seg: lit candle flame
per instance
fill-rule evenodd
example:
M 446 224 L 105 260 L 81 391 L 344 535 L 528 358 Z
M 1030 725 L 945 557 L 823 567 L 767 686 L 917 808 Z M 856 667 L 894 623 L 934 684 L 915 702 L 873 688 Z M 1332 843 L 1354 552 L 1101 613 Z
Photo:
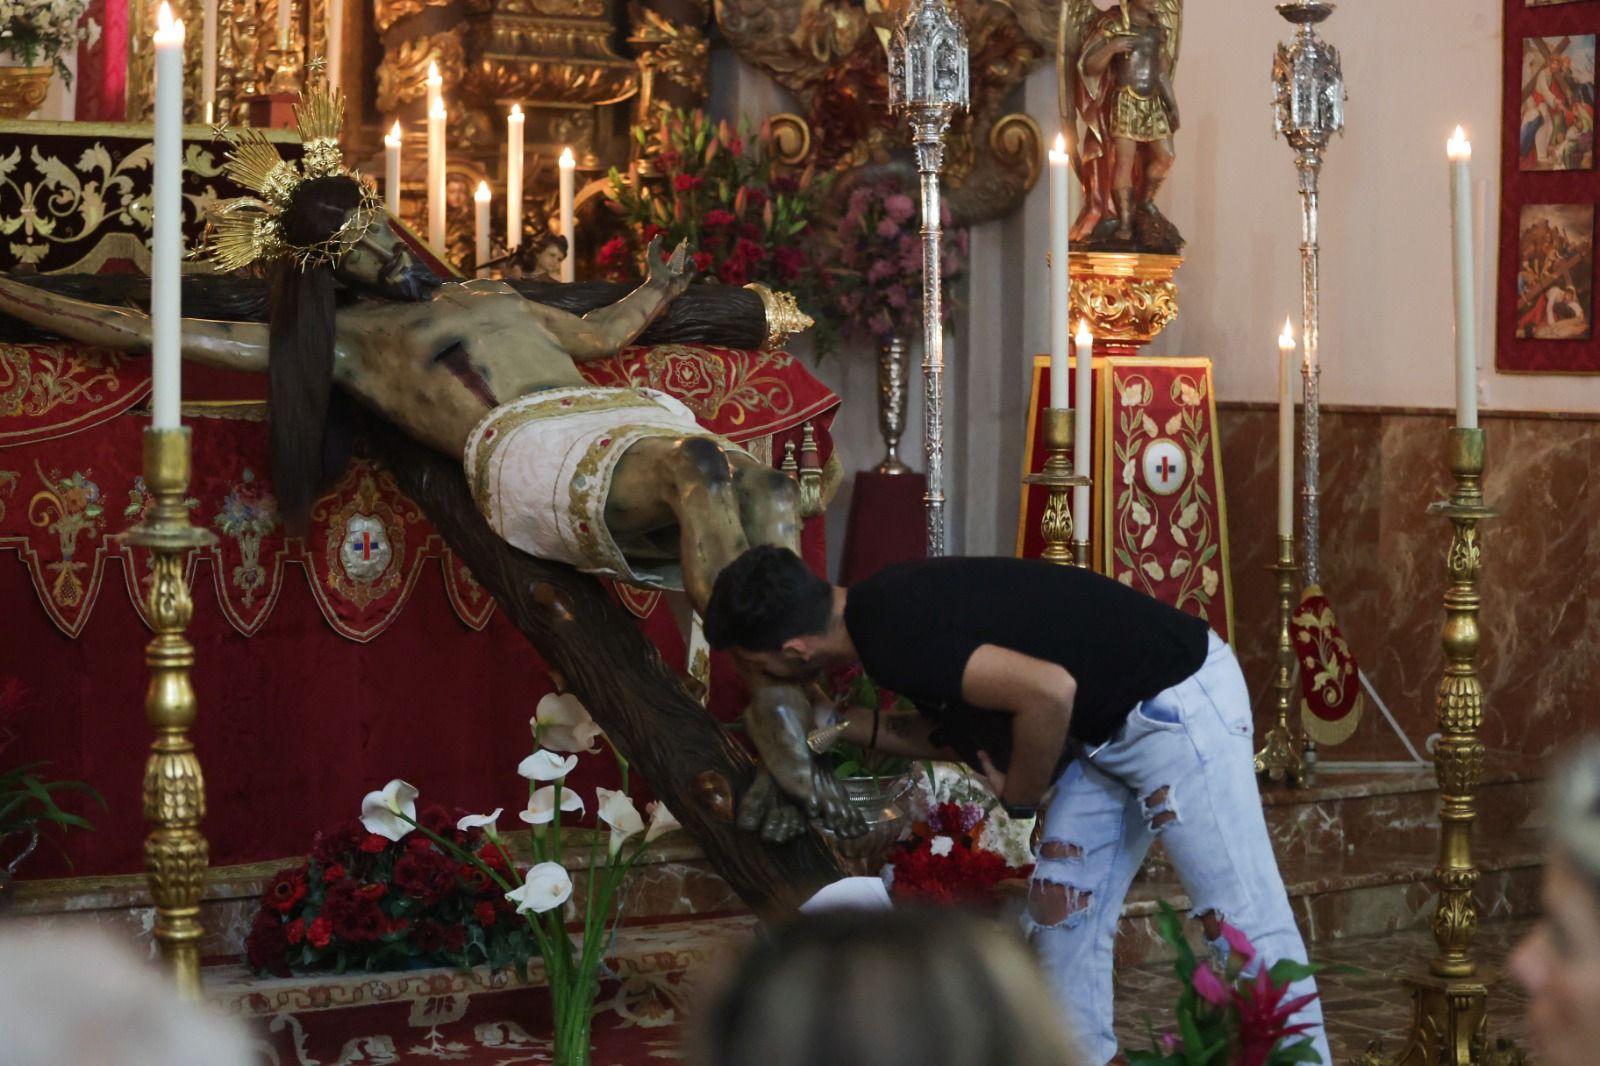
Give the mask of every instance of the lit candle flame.
M 1093 344 L 1093 335 L 1089 327 L 1087 319 L 1081 319 L 1075 337 L 1077 345 L 1081 347 L 1087 347 Z
M 1462 126 L 1457 126 L 1452 137 L 1447 144 L 1447 149 L 1449 157 L 1452 162 L 1460 162 L 1470 160 L 1471 156 L 1471 144 L 1467 139 Z
M 430 117 L 440 120 L 442 122 L 447 119 L 447 110 L 441 102 L 432 112 Z
M 486 181 L 480 181 L 474 196 L 477 203 L 488 203 L 492 197 L 491 191 Z
M 1281 350 L 1286 351 L 1293 350 L 1296 346 L 1295 336 L 1290 318 L 1286 316 L 1283 330 L 1279 338 L 1279 345 Z
M 387 145 L 395 147 L 399 146 L 402 141 L 402 130 L 400 122 L 396 120 L 385 140 Z
M 559 165 L 563 167 L 570 168 L 575 167 L 575 158 L 570 147 L 563 148 L 563 150 L 559 159 Z
M 162 43 L 170 43 L 183 40 L 184 30 L 182 20 L 175 20 L 170 4 L 163 0 L 158 9 L 157 16 L 157 27 L 155 37 Z
M 521 121 L 524 117 L 520 104 L 513 104 L 510 113 L 510 117 L 514 120 Z
M 427 78 L 428 82 L 441 82 L 442 78 L 436 61 L 430 61 Z

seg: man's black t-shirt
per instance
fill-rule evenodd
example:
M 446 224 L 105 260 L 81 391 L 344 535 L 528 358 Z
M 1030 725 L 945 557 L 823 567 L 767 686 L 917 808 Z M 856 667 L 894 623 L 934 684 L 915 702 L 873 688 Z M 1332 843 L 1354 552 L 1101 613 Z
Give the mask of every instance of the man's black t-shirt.
M 894 565 L 849 588 L 844 623 L 868 675 L 881 685 L 913 701 L 922 713 L 940 724 L 935 738 L 977 766 L 976 753 L 984 750 L 1001 770 L 1009 766 L 1012 714 L 973 708 L 962 700 L 962 679 L 969 659 L 980 645 L 991 644 L 1061 665 L 1076 679 L 1077 691 L 1069 736 L 1092 747 L 1112 738 L 1138 704 L 1194 674 L 1206 660 L 1209 629 L 1207 623 L 1108 578 L 1080 568 L 1012 558 L 950 558 Z

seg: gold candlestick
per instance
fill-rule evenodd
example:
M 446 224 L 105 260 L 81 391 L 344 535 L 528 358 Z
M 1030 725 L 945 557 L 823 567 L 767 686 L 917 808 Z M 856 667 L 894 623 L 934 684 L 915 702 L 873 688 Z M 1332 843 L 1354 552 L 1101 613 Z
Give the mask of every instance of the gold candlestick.
M 146 697 L 146 714 L 156 733 L 146 767 L 143 786 L 143 811 L 152 828 L 145 843 L 145 866 L 156 911 L 154 937 L 166 962 L 172 967 L 180 993 L 196 1001 L 200 996 L 199 905 L 208 858 L 208 846 L 198 827 L 205 813 L 203 776 L 188 733 L 196 715 L 196 701 L 189 674 L 195 651 L 184 635 L 192 613 L 192 601 L 184 576 L 185 556 L 215 539 L 207 530 L 190 526 L 185 499 L 190 472 L 190 431 L 186 428 L 163 430 L 151 428 L 144 432 L 144 480 L 153 501 L 145 518 L 131 535 L 132 542 L 151 549 L 153 556 L 149 611 L 154 636 L 145 652 L 150 679 Z
M 1471 856 L 1470 836 L 1475 814 L 1475 791 L 1481 776 L 1484 747 L 1478 736 L 1482 720 L 1482 689 L 1474 664 L 1480 640 L 1479 626 L 1481 553 L 1477 529 L 1479 522 L 1497 514 L 1484 505 L 1481 486 L 1485 449 L 1482 429 L 1451 428 L 1448 461 L 1456 485 L 1450 499 L 1430 505 L 1429 513 L 1448 517 L 1453 531 L 1446 562 L 1450 583 L 1443 599 L 1446 615 L 1442 639 L 1448 662 L 1437 694 L 1437 718 L 1441 737 L 1436 750 L 1436 770 L 1441 797 L 1439 860 L 1432 877 L 1438 901 L 1432 924 L 1438 950 L 1425 971 L 1404 979 L 1413 999 L 1413 1027 L 1394 1066 L 1466 1066 L 1488 1061 L 1487 991 L 1470 953 L 1479 918 L 1472 894 L 1479 875 Z
M 1299 569 L 1295 562 L 1293 536 L 1279 536 L 1277 562 L 1267 569 L 1277 574 L 1278 622 L 1277 675 L 1273 685 L 1276 697 L 1277 721 L 1266 735 L 1264 747 L 1255 757 L 1255 771 L 1273 781 L 1282 781 L 1291 789 L 1305 784 L 1305 766 L 1301 755 L 1295 746 L 1290 724 L 1290 712 L 1294 702 L 1294 679 L 1296 656 L 1291 636 L 1291 618 L 1294 607 Z
M 1088 566 L 1088 541 L 1074 539 L 1074 526 L 1071 511 L 1071 489 L 1091 484 L 1087 476 L 1073 474 L 1067 455 L 1073 444 L 1076 411 L 1069 408 L 1047 408 L 1044 412 L 1043 437 L 1048 456 L 1042 473 L 1026 475 L 1024 484 L 1046 487 L 1048 497 L 1040 528 L 1046 545 L 1040 558 L 1057 564 Z

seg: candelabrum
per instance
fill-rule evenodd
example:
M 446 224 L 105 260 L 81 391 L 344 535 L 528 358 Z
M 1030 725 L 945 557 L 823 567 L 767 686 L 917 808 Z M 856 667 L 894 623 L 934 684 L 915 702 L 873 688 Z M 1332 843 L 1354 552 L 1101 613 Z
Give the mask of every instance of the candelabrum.
M 1404 979 L 1413 997 L 1412 1029 L 1399 1056 L 1390 1061 L 1371 1054 L 1358 1060 L 1359 1066 L 1460 1066 L 1519 1061 L 1515 1049 L 1489 1047 L 1486 1028 L 1487 990 L 1470 952 L 1479 919 L 1472 894 L 1479 875 L 1471 855 L 1470 836 L 1476 813 L 1475 792 L 1481 777 L 1484 747 L 1478 735 L 1482 720 L 1482 688 L 1474 665 L 1479 645 L 1479 577 L 1482 561 L 1477 526 L 1496 512 L 1484 505 L 1481 483 L 1485 452 L 1482 429 L 1451 428 L 1448 459 L 1455 486 L 1450 499 L 1430 505 L 1429 513 L 1447 517 L 1453 530 L 1446 559 L 1449 584 L 1443 599 L 1446 617 L 1441 640 L 1448 660 L 1435 702 L 1440 739 L 1434 756 L 1440 795 L 1440 845 L 1433 883 L 1438 901 L 1432 924 L 1438 952 L 1424 969 Z
M 1293 43 L 1279 45 L 1273 64 L 1276 118 L 1275 129 L 1294 148 L 1302 206 L 1302 225 L 1303 377 L 1304 381 L 1302 527 L 1305 584 L 1320 585 L 1320 527 L 1319 494 L 1320 437 L 1319 398 L 1319 177 L 1325 151 L 1334 134 L 1343 132 L 1345 91 L 1338 51 L 1319 37 L 1314 27 L 1332 14 L 1334 5 L 1323 0 L 1292 0 L 1275 5 L 1281 16 L 1299 27 Z
M 1290 724 L 1290 715 L 1296 695 L 1295 673 L 1296 656 L 1291 634 L 1291 619 L 1298 593 L 1293 536 L 1279 536 L 1277 562 L 1268 569 L 1277 575 L 1278 621 L 1277 671 L 1273 686 L 1277 712 L 1276 722 L 1266 735 L 1264 746 L 1254 759 L 1257 775 L 1295 787 L 1305 783 L 1305 766 L 1300 752 L 1296 749 Z
M 1072 488 L 1090 486 L 1089 476 L 1072 474 L 1073 465 L 1066 456 L 1074 444 L 1076 411 L 1069 408 L 1048 408 L 1044 411 L 1043 438 L 1048 457 L 1041 473 L 1026 475 L 1024 483 L 1045 488 L 1049 494 L 1041 522 L 1041 531 L 1045 545 L 1041 558 L 1047 562 L 1084 567 L 1088 565 L 1088 540 L 1075 538 L 1071 504 Z
M 303 90 L 306 70 L 304 40 L 299 24 L 299 9 L 291 7 L 292 13 L 286 42 L 281 40 L 274 44 L 269 57 L 273 72 L 267 88 L 268 94 L 298 94 Z M 283 3 L 292 3 L 292 0 L 278 0 Z
M 905 113 L 910 121 L 920 177 L 923 250 L 923 288 L 926 491 L 927 551 L 931 558 L 946 554 L 944 474 L 944 367 L 940 239 L 941 233 L 940 184 L 946 135 L 952 114 L 967 107 L 969 99 L 968 43 L 960 22 L 946 0 L 916 0 L 893 36 L 889 51 L 889 103 L 892 110 Z
M 156 911 L 154 937 L 183 994 L 197 1000 L 200 992 L 199 907 L 209 850 L 198 826 L 205 813 L 204 782 L 189 732 L 196 715 L 196 701 L 189 674 L 195 651 L 184 635 L 192 613 L 192 602 L 183 571 L 187 553 L 211 543 L 212 534 L 189 523 L 185 498 L 190 472 L 190 431 L 186 429 L 150 429 L 144 434 L 144 481 L 153 502 L 130 540 L 152 551 L 149 615 L 154 635 L 145 652 L 150 675 L 145 710 L 155 733 L 143 780 L 143 812 L 151 828 L 145 844 L 145 867 Z

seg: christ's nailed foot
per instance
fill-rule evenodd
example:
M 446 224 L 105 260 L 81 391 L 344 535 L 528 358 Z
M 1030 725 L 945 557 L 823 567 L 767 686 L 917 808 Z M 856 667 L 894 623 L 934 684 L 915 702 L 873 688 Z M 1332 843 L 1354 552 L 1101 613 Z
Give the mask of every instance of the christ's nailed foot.
M 761 757 L 764 769 L 780 792 L 812 818 L 841 837 L 854 838 L 866 831 L 864 815 L 852 806 L 842 784 L 818 767 L 806 743 L 811 707 L 802 689 L 793 684 L 768 684 L 755 690 L 746 716 L 749 733 Z

